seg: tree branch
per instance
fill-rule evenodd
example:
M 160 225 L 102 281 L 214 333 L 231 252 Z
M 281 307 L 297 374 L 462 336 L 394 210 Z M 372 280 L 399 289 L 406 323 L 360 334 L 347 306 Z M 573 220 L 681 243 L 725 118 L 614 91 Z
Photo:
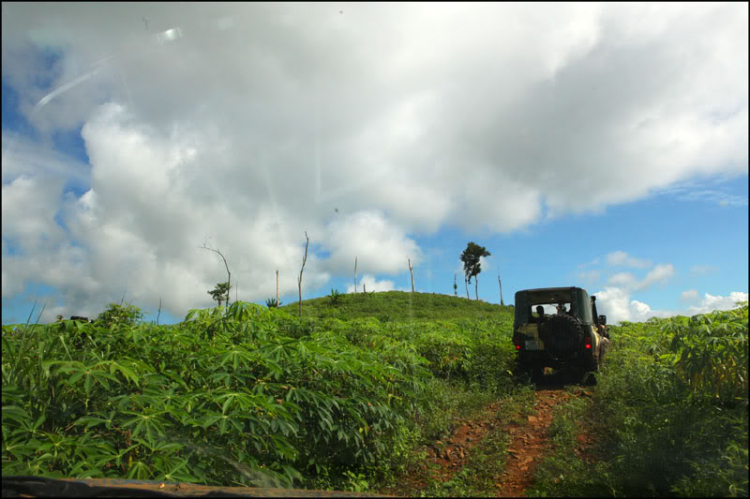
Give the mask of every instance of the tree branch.
M 231 274 L 225 257 L 222 252 L 209 246 L 208 247 L 204 241 L 204 245 L 197 248 L 205 249 L 217 253 L 222 259 L 225 265 L 227 271 L 228 277 L 228 286 L 226 298 L 226 306 L 229 307 L 229 289 L 231 289 Z

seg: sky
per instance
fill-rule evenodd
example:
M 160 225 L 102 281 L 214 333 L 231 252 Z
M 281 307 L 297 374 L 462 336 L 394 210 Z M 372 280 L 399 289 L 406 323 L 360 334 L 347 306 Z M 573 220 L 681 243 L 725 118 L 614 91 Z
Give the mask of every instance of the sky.
M 213 306 L 208 291 L 228 277 L 221 257 L 203 246 L 222 251 L 231 272 L 231 298 L 262 304 L 275 294 L 278 269 L 282 304 L 295 302 L 307 233 L 310 246 L 302 283 L 304 299 L 353 290 L 356 257 L 358 291 L 411 291 L 410 260 L 417 292 L 451 294 L 466 297 L 460 256 L 470 240 L 486 248 L 477 297 L 490 303 L 500 302 L 500 276 L 504 303 L 512 304 L 516 290 L 555 286 L 581 286 L 598 297 L 598 308 L 612 323 L 728 309 L 748 297 L 748 3 L 499 4 L 247 4 L 204 3 L 2 3 L 2 323 L 53 321 L 58 314 L 96 317 L 110 302 L 133 304 L 163 324 L 182 321 L 189 309 Z

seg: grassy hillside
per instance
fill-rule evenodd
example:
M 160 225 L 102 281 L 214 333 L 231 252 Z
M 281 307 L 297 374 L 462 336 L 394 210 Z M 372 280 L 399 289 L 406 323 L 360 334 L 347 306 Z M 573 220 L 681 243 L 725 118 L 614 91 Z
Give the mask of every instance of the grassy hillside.
M 513 306 L 502 306 L 472 299 L 429 293 L 415 293 L 396 291 L 387 292 L 347 294 L 341 294 L 335 301 L 329 296 L 302 301 L 302 314 L 304 318 L 332 318 L 346 320 L 373 317 L 383 322 L 399 322 L 417 320 L 489 319 L 513 317 Z M 298 315 L 298 302 L 293 302 L 280 307 L 292 315 Z

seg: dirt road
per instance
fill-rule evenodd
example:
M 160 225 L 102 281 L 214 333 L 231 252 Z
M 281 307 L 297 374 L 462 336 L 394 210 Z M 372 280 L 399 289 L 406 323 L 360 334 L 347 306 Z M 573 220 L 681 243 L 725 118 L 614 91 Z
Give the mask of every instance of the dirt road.
M 503 471 L 492 477 L 494 484 L 493 492 L 498 497 L 522 497 L 532 480 L 535 469 L 551 448 L 550 426 L 553 420 L 554 409 L 574 397 L 587 397 L 591 394 L 582 387 L 567 388 L 557 379 L 548 377 L 546 381 L 538 386 L 534 393 L 534 401 L 530 411 L 497 418 L 506 401 L 498 401 L 489 405 L 478 418 L 468 421 L 459 421 L 449 438 L 431 443 L 426 447 L 427 459 L 405 479 L 401 487 L 382 492 L 402 496 L 419 495 L 420 491 L 435 492 L 435 484 L 446 484 L 459 474 L 471 461 L 474 454 L 479 451 L 483 441 L 489 436 L 505 441 L 504 451 L 487 457 L 496 460 L 504 460 L 504 465 L 496 466 Z M 590 445 L 589 437 L 582 433 L 578 438 L 578 444 L 582 450 Z M 471 484 L 461 491 L 471 493 Z M 465 473 L 467 479 L 471 481 L 471 473 Z

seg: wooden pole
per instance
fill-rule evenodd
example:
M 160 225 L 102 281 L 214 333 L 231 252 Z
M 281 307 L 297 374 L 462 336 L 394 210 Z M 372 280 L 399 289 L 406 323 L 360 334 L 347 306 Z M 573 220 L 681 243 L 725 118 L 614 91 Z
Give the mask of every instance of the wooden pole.
M 413 272 L 413 268 L 410 261 L 410 257 L 408 260 L 408 263 L 411 276 L 411 279 L 412 293 L 416 292 L 415 291 L 414 281 Z
M 302 297 L 302 293 L 301 289 L 302 283 L 302 276 L 308 253 L 309 239 L 306 230 L 305 232 L 306 242 L 304 255 L 301 269 L 300 274 L 298 281 L 299 291 L 299 313 L 300 319 L 302 316 L 302 309 L 301 305 Z

